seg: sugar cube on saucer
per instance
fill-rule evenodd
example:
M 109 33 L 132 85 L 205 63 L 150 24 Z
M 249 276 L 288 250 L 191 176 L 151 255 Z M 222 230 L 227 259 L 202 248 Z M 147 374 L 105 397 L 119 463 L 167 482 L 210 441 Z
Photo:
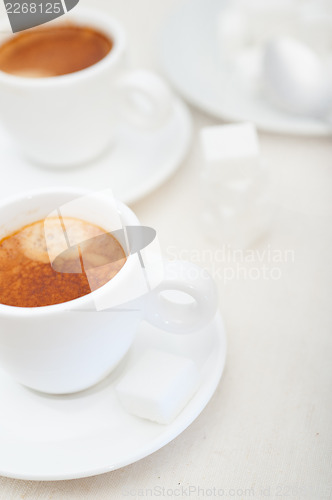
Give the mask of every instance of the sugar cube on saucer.
M 199 384 L 199 373 L 195 363 L 191 359 L 150 348 L 123 377 L 116 387 L 116 391 L 123 406 L 130 414 L 163 424 L 168 424 L 179 414 L 196 392 Z
M 231 4 L 226 7 L 224 5 L 217 17 L 217 34 L 219 45 L 219 49 L 223 59 L 231 59 L 240 50 L 244 47 L 248 40 L 248 25 L 245 13 L 243 9 L 235 4 Z

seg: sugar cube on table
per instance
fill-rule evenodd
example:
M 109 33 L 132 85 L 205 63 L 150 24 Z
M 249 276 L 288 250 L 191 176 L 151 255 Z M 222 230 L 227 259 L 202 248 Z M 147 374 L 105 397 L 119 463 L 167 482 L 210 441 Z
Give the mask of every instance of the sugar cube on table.
M 266 170 L 261 161 L 259 142 L 255 126 L 250 123 L 216 126 L 203 128 L 201 132 L 201 141 L 203 158 L 202 179 L 202 199 L 205 204 L 202 209 L 203 226 L 212 238 L 223 244 L 228 244 L 233 247 L 247 247 L 255 242 L 268 228 L 270 216 Z
M 116 387 L 116 391 L 123 406 L 128 412 L 136 416 L 160 423 L 165 424 L 171 423 L 173 419 L 177 416 L 190 400 L 198 389 L 199 381 L 199 374 L 198 369 L 194 361 L 188 358 L 155 349 L 150 349 L 137 361 L 135 365 L 126 372 Z
M 200 135 L 204 159 L 205 169 L 213 170 L 210 174 L 227 180 L 227 178 L 234 179 L 238 177 L 249 176 L 253 176 L 259 172 L 261 163 L 260 156 L 260 147 L 255 126 L 251 123 L 234 124 L 208 127 L 203 128 Z

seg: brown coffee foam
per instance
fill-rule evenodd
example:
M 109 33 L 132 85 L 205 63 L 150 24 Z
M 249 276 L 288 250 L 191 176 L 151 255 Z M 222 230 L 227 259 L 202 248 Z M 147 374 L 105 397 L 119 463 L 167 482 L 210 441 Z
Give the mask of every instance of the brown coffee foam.
M 96 226 L 92 225 L 80 220 L 72 218 L 65 218 L 61 221 L 60 218 L 48 218 L 44 221 L 41 221 L 26 227 L 17 234 L 16 237 L 22 252 L 27 258 L 40 262 L 47 263 L 51 262 L 60 254 L 68 249 L 68 245 L 73 246 L 90 239 L 96 236 L 104 233 L 104 231 Z M 70 258 L 70 253 L 67 257 Z
M 85 69 L 95 64 L 101 60 L 111 51 L 113 44 L 109 38 L 99 31 L 89 27 L 76 25 L 70 23 L 46 28 L 37 28 L 15 35 L 0 46 L 0 70 L 18 76 L 37 78 L 65 75 Z
M 78 219 L 66 218 L 61 219 L 51 218 L 30 225 L 0 241 L 0 303 L 23 307 L 37 307 L 65 302 L 85 295 L 102 286 L 115 276 L 125 263 L 126 259 L 124 252 L 119 242 L 112 236 L 99 227 Z M 57 259 L 58 268 L 54 269 L 51 263 L 53 259 L 60 255 L 60 267 Z M 68 249 L 68 242 L 72 245 Z

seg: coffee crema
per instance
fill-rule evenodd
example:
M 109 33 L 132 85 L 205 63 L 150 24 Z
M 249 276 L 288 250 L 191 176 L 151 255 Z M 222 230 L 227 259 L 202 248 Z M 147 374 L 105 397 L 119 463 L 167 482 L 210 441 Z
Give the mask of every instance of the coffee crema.
M 87 68 L 102 60 L 112 49 L 113 41 L 101 32 L 91 27 L 67 24 L 57 26 L 32 29 L 15 35 L 0 46 L 0 70 L 7 73 L 17 76 L 35 78 L 52 77 L 70 74 Z
M 106 284 L 117 274 L 126 262 L 125 253 L 121 245 L 112 235 L 101 228 L 90 223 L 78 219 L 67 217 L 60 219 L 55 217 L 39 221 L 24 227 L 6 237 L 0 241 L 0 304 L 26 308 L 47 306 L 67 302 L 86 295 Z

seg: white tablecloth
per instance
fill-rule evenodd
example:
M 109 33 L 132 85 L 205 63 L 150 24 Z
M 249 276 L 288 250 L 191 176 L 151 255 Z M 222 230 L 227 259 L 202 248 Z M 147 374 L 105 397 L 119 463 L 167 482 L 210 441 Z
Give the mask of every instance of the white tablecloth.
M 195 498 L 214 497 L 246 499 L 274 498 L 319 500 L 332 497 L 331 384 L 331 263 L 332 239 L 331 235 L 332 139 L 283 137 L 260 133 L 259 137 L 270 176 L 275 218 L 268 237 L 256 246 L 253 262 L 240 263 L 234 256 L 220 253 L 217 246 L 207 239 L 198 221 L 201 208 L 197 132 L 202 126 L 216 124 L 216 120 L 194 111 L 195 135 L 192 149 L 187 159 L 176 174 L 158 190 L 133 207 L 142 222 L 157 229 L 164 253 L 171 258 L 177 257 L 199 261 L 216 278 L 220 293 L 220 305 L 227 329 L 229 348 L 226 369 L 220 385 L 211 402 L 195 422 L 177 439 L 151 456 L 123 469 L 96 477 L 71 481 L 41 483 L 0 478 L 0 500 L 113 499 L 151 497 L 150 490 L 162 498 Z M 132 66 L 154 68 L 158 66 L 155 43 L 166 16 L 180 0 L 91 0 L 92 4 L 97 5 L 119 18 L 127 28 L 130 40 Z M 263 265 L 269 270 L 264 276 Z

